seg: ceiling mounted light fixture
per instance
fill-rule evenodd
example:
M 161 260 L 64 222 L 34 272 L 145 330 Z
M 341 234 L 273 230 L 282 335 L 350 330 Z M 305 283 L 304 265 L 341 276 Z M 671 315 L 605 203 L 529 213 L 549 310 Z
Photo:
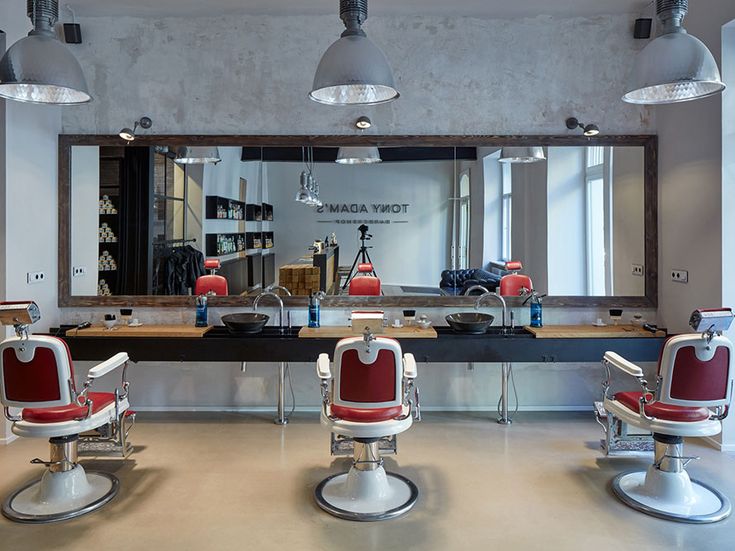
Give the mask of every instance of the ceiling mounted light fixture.
M 383 162 L 377 147 L 339 147 L 336 163 L 349 165 L 362 164 L 373 164 Z
M 499 162 L 504 163 L 511 163 L 526 164 L 538 162 L 546 160 L 543 147 L 538 146 L 534 147 L 502 147 Z
M 695 37 L 687 33 L 683 26 L 683 20 L 688 11 L 688 0 L 656 0 L 656 9 L 661 28 L 659 36 L 652 41 L 638 54 L 627 93 L 621 98 L 626 102 L 636 104 L 664 104 L 682 102 L 706 97 L 722 92 L 725 88 L 715 59 L 705 44 Z
M 370 119 L 369 118 L 365 116 L 360 116 L 355 123 L 355 127 L 361 130 L 365 130 L 370 128 L 372 127 L 372 123 Z
M 309 97 L 316 102 L 331 105 L 369 105 L 389 102 L 399 98 L 399 93 L 396 88 L 392 70 L 385 55 L 380 48 L 370 40 L 362 29 L 362 25 L 368 17 L 368 0 L 340 0 L 340 16 L 346 28 L 339 39 L 330 46 L 320 60 Z
M 599 127 L 594 124 L 584 124 L 579 122 L 577 118 L 571 117 L 566 120 L 566 127 L 570 130 L 582 129 L 585 136 L 590 137 L 597 136 L 600 132 Z
M 138 128 L 146 129 L 150 129 L 152 126 L 152 120 L 148 117 L 145 116 L 135 122 L 132 129 L 128 127 L 121 129 L 118 135 L 124 140 L 129 143 L 135 140 L 137 136 L 136 132 Z
M 84 74 L 78 61 L 70 51 L 57 37 L 54 26 L 58 19 L 58 0 L 27 0 L 27 14 L 34 26 L 27 37 L 21 39 L 9 48 L 0 61 L 0 97 L 21 102 L 60 105 L 70 105 L 87 103 L 92 100 Z
M 175 162 L 179 164 L 218 164 L 222 160 L 217 147 L 199 146 L 185 146 L 177 148 Z

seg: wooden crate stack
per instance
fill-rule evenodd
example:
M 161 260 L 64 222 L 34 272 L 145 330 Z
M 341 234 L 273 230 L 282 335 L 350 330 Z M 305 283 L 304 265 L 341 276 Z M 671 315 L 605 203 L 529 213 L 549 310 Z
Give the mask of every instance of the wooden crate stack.
M 280 267 L 279 272 L 279 284 L 289 289 L 294 296 L 308 296 L 320 290 L 320 268 L 304 264 L 297 264 L 295 265 L 285 265 Z

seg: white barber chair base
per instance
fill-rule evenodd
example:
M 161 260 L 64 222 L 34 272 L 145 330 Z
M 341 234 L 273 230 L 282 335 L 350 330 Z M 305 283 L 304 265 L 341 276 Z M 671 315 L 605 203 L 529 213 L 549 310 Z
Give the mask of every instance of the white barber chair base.
M 414 483 L 401 475 L 386 472 L 382 465 L 375 470 L 363 471 L 353 467 L 348 472 L 334 475 L 322 481 L 315 490 L 316 501 L 320 508 L 339 518 L 356 521 L 378 521 L 391 519 L 407 513 L 416 504 L 418 497 L 418 489 Z
M 700 524 L 718 522 L 728 517 L 731 512 L 731 505 L 729 500 L 717 490 L 701 482 L 690 479 L 686 471 L 676 472 L 664 472 L 653 465 L 646 471 L 622 473 L 612 481 L 612 491 L 625 504 L 639 511 L 659 518 L 681 522 Z
M 81 465 L 77 464 L 73 469 L 62 472 L 46 471 L 40 480 L 35 481 L 21 488 L 8 497 L 3 504 L 2 511 L 4 516 L 14 521 L 24 523 L 48 523 L 67 520 L 95 511 L 110 501 L 117 495 L 119 488 L 119 480 L 113 475 L 108 473 L 94 472 L 86 473 Z

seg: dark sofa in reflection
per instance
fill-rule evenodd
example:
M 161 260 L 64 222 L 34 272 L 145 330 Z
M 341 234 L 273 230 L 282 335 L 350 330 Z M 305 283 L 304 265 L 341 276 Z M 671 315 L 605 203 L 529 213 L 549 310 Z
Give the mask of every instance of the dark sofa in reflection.
M 475 285 L 480 285 L 484 287 L 489 291 L 495 291 L 499 285 L 502 274 L 496 274 L 480 268 L 472 269 L 450 270 L 444 270 L 441 274 L 440 288 L 445 295 L 463 295 L 470 288 Z M 470 294 L 481 294 L 478 290 Z

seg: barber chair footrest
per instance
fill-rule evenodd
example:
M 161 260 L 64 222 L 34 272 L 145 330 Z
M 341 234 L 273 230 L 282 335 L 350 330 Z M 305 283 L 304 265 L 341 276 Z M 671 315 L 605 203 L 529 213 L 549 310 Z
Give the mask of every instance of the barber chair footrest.
M 647 470 L 619 474 L 612 482 L 612 491 L 625 504 L 646 514 L 668 520 L 700 524 L 718 522 L 728 517 L 731 512 L 731 505 L 728 498 L 715 489 L 701 482 L 690 479 L 686 471 L 676 473 L 662 471 L 653 466 Z
M 111 457 L 126 458 L 133 452 L 133 446 L 128 442 L 121 446 L 117 441 L 94 438 L 92 437 L 88 438 L 81 437 L 78 446 L 78 455 L 86 457 Z
M 415 484 L 403 476 L 393 473 L 387 473 L 382 466 L 374 470 L 361 471 L 353 467 L 349 472 L 334 475 L 322 481 L 315 490 L 315 497 L 318 505 L 327 512 L 339 518 L 356 521 L 377 521 L 395 518 L 408 512 L 415 504 L 418 498 L 418 489 Z
M 114 475 L 100 472 L 85 473 L 81 465 L 77 464 L 73 469 L 65 472 L 52 472 L 47 470 L 41 479 L 24 486 L 9 496 L 2 505 L 2 514 L 11 520 L 23 523 L 49 523 L 71 519 L 94 511 L 106 504 L 118 493 L 119 481 Z
M 354 440 L 353 438 L 331 433 L 330 440 L 330 453 L 334 456 L 352 456 L 354 452 Z M 379 447 L 379 451 L 381 455 L 392 454 L 397 455 L 397 435 L 392 435 L 381 438 L 378 443 Z
M 605 409 L 602 402 L 597 401 L 594 403 L 596 421 L 603 427 L 605 434 L 605 438 L 600 441 L 602 449 L 607 456 L 638 456 L 654 452 L 655 446 L 652 433 L 642 433 L 633 434 L 629 433 L 629 425 Z

